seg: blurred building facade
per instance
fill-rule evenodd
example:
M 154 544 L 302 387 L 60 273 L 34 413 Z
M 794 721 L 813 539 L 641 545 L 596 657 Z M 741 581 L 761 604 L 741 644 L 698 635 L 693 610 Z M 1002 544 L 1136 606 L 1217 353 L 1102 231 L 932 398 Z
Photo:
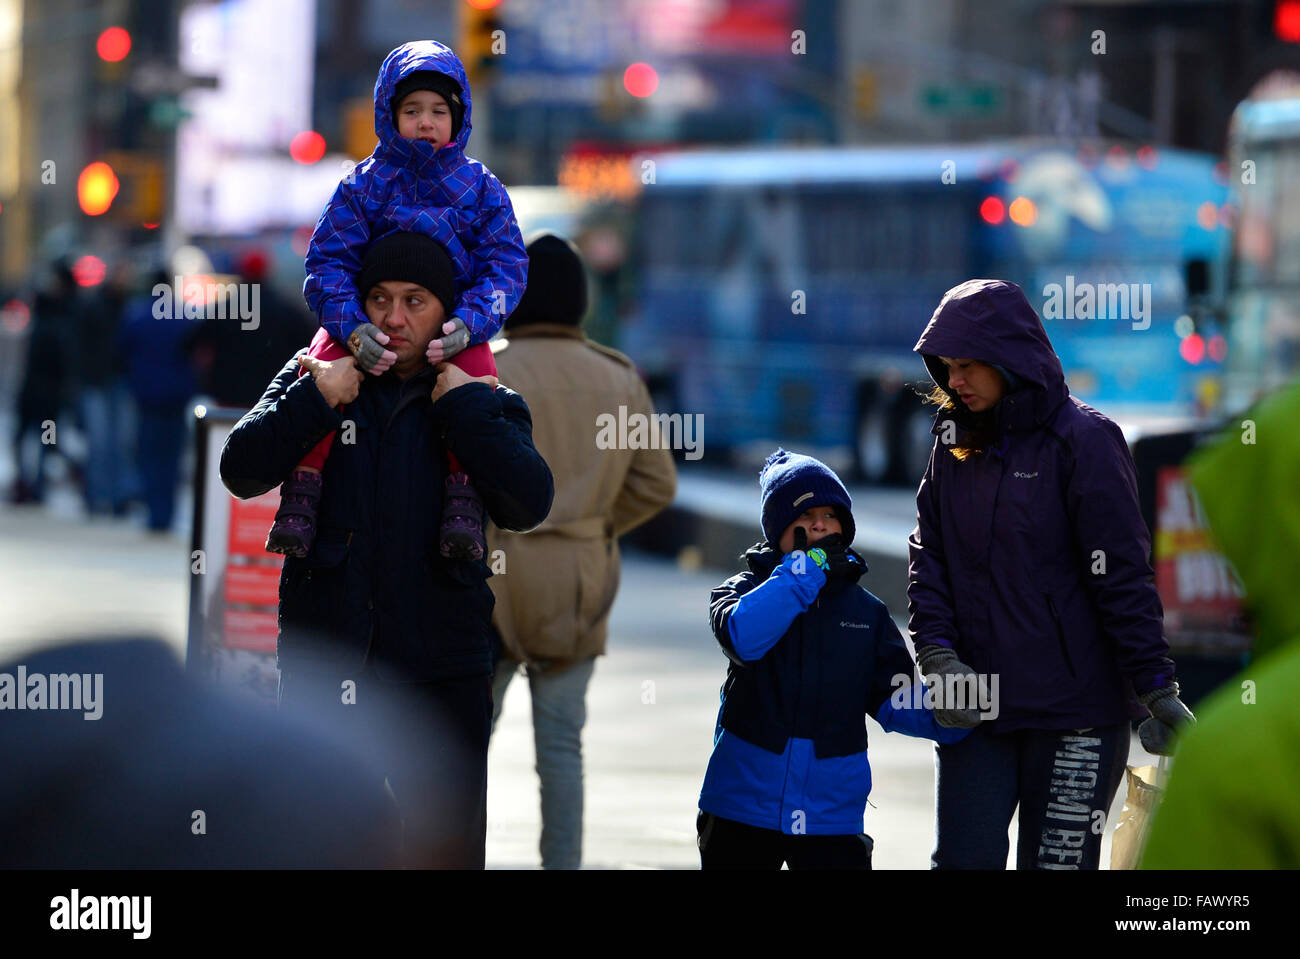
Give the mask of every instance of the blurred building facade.
M 447 41 L 467 59 L 474 84 L 475 128 L 470 148 L 510 185 L 559 182 L 579 186 L 599 176 L 601 158 L 624 158 L 642 148 L 700 144 L 946 142 L 1019 135 L 1110 136 L 1218 152 L 1233 107 L 1265 73 L 1278 67 L 1300 70 L 1300 4 L 1293 0 L 863 0 L 502 0 L 484 11 L 463 0 L 104 0 L 0 0 L 0 285 L 15 286 L 39 263 L 79 247 L 173 246 L 193 236 L 305 230 L 346 166 L 374 147 L 372 85 L 383 55 L 404 40 L 429 36 Z M 119 192 L 106 213 L 92 216 L 78 202 L 78 176 L 95 160 L 112 167 Z M 109 28 L 120 27 L 131 45 L 117 60 L 99 46 Z M 308 156 L 292 153 L 297 135 L 310 134 Z M 272 183 L 256 197 L 238 187 Z

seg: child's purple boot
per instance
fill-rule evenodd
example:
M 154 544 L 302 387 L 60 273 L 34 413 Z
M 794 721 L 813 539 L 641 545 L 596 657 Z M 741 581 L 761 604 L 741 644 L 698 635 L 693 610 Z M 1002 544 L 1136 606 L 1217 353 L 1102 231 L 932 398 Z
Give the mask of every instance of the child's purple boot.
M 322 479 L 320 473 L 306 470 L 297 470 L 281 485 L 281 503 L 265 545 L 266 551 L 302 558 L 306 556 L 314 541 L 316 521 L 316 508 L 322 493 Z
M 456 560 L 481 560 L 487 551 L 484 531 L 484 507 L 481 499 L 466 473 L 452 473 L 446 478 L 439 550 L 441 557 Z

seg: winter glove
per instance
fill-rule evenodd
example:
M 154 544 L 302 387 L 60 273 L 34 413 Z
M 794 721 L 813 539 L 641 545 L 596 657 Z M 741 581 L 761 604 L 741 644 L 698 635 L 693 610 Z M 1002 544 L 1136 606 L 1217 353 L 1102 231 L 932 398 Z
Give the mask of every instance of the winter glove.
M 794 534 L 795 548 L 804 551 L 809 558 L 821 568 L 826 575 L 828 581 L 839 578 L 851 578 L 859 567 L 858 561 L 852 558 L 840 534 L 832 534 L 822 538 L 815 546 L 809 548 L 806 531 L 801 527 L 797 527 Z
M 426 352 L 426 356 L 430 364 L 436 364 L 450 359 L 463 350 L 469 345 L 470 334 L 463 320 L 457 316 L 453 316 L 443 324 L 441 338 L 431 340 Z M 448 326 L 452 328 L 449 332 Z
M 1197 724 L 1194 715 L 1178 696 L 1179 688 L 1177 682 L 1139 696 L 1139 701 L 1149 710 L 1151 717 L 1140 724 L 1138 731 L 1143 748 L 1155 755 L 1172 755 L 1178 738 L 1184 727 Z
M 389 341 L 389 337 L 374 325 L 367 323 L 358 326 L 348 337 L 347 346 L 357 360 L 358 365 L 368 372 L 377 375 L 387 370 L 396 360 L 396 354 L 385 349 L 384 345 Z
M 980 711 L 976 705 L 963 708 L 947 708 L 945 701 L 945 676 L 961 676 L 960 685 L 973 695 L 977 684 L 969 678 L 975 676 L 974 670 L 961 661 L 952 649 L 938 645 L 930 645 L 918 650 L 918 663 L 927 686 L 933 690 L 937 705 L 934 710 L 936 722 L 941 726 L 951 728 L 973 728 L 980 723 Z

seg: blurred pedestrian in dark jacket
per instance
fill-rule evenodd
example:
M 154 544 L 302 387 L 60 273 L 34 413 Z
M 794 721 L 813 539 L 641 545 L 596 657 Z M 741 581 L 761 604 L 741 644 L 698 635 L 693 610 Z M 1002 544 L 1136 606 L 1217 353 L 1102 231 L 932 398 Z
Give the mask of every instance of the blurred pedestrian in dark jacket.
M 383 751 L 386 734 L 364 724 L 332 727 L 323 715 L 304 723 L 216 691 L 187 675 L 168 647 L 156 640 L 98 638 L 48 649 L 0 667 L 0 768 L 9 771 L 0 781 L 0 868 L 351 868 L 395 865 L 400 832 L 397 810 L 372 767 Z
M 302 306 L 279 293 L 268 281 L 270 266 L 267 255 L 258 249 L 243 254 L 238 265 L 239 283 L 257 287 L 256 314 L 251 320 L 243 320 L 237 310 L 228 308 L 224 315 L 206 319 L 194 330 L 190 346 L 198 361 L 201 391 L 221 405 L 245 409 L 251 408 L 261 397 L 266 386 L 282 368 L 285 358 L 308 345 L 316 329 L 316 324 Z M 244 303 L 252 297 L 245 292 Z
M 133 464 L 134 428 L 135 413 L 126 381 L 126 366 L 121 350 L 120 333 L 124 310 L 129 294 L 129 266 L 123 262 L 114 270 L 107 282 L 84 293 L 78 307 L 79 329 L 74 356 L 75 379 L 79 387 L 78 406 L 87 444 L 83 493 L 88 513 L 123 515 L 128 503 L 136 494 Z
M 177 304 L 172 296 L 162 298 L 147 294 L 131 299 L 124 313 L 120 342 L 126 360 L 129 386 L 138 407 L 138 466 L 148 513 L 148 528 L 159 533 L 172 526 L 182 447 L 187 425 L 187 403 L 196 393 L 195 374 L 184 348 L 195 321 L 184 318 L 183 304 Z M 151 287 L 171 286 L 171 279 L 158 272 Z
M 68 399 L 70 359 L 77 336 L 76 294 L 77 288 L 70 265 L 63 259 L 53 265 L 50 283 L 37 293 L 33 305 L 28 353 L 17 401 L 13 451 L 17 474 L 12 493 L 13 502 L 43 501 L 45 489 L 45 459 L 48 452 L 57 448 L 58 429 L 63 408 Z M 35 433 L 35 457 L 25 456 L 29 436 Z

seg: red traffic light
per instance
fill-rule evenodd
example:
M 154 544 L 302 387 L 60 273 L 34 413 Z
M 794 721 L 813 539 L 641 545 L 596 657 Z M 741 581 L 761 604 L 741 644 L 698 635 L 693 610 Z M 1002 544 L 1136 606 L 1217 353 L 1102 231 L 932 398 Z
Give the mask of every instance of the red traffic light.
M 634 97 L 643 98 L 651 96 L 659 86 L 659 77 L 654 68 L 645 62 L 636 62 L 626 68 L 623 79 L 625 90 Z
M 1275 35 L 1284 42 L 1300 42 L 1300 0 L 1279 0 L 1275 7 L 1274 24 Z
M 303 131 L 294 136 L 290 143 L 289 149 L 291 157 L 297 162 L 306 165 L 317 163 L 324 155 L 326 150 L 326 143 L 324 139 L 319 133 L 312 131 Z
M 114 26 L 106 29 L 99 35 L 96 45 L 96 50 L 101 59 L 107 62 L 120 62 L 129 54 L 131 47 L 131 37 L 128 31 L 121 27 Z

